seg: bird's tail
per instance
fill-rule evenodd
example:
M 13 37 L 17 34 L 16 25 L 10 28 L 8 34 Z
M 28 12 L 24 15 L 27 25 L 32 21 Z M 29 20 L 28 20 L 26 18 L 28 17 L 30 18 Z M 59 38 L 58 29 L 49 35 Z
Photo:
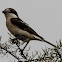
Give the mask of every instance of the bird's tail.
M 57 47 L 55 45 L 47 41 L 42 37 L 38 35 L 39 36 L 35 36 L 36 40 L 43 41 L 53 46 L 53 47 Z

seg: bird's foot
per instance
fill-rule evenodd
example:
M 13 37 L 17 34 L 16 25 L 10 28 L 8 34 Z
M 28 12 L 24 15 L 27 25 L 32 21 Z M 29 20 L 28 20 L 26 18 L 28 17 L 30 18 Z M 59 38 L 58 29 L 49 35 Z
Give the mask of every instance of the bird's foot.
M 15 43 L 20 44 L 19 40 L 16 38 L 12 39 L 11 38 L 11 43 L 15 44 L 17 44 Z
M 22 46 L 25 42 L 22 42 L 24 43 L 21 43 Z

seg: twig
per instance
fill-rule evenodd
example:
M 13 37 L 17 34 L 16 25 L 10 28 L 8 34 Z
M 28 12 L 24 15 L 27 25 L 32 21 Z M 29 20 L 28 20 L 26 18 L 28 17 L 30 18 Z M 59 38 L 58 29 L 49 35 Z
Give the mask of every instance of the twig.
M 11 52 L 5 48 L 0 44 L 0 48 L 4 50 L 14 57 L 18 60 L 19 60 L 19 58 L 13 54 L 11 53 L 13 52 Z
M 11 53 L 13 52 L 11 52 L 5 48 L 0 44 L 0 48 L 4 50 L 14 57 L 19 61 L 17 62 L 22 62 L 24 61 L 19 60 L 21 59 L 19 58 L 13 54 Z M 41 61 L 38 59 L 33 59 L 31 60 L 25 60 L 24 62 L 29 62 L 34 61 Z M 24 57 L 26 59 L 26 58 L 23 53 L 23 50 L 20 49 L 18 45 L 17 46 L 20 51 L 21 51 L 21 55 L 24 55 L 21 57 Z
M 59 57 L 61 60 L 62 61 L 61 55 L 58 51 L 57 49 L 54 49 L 57 53 L 59 56 Z
M 23 53 L 24 50 L 22 48 L 21 50 L 19 46 L 16 42 L 16 44 L 21 53 L 21 56 L 25 59 L 27 59 L 25 55 Z
M 14 38 L 13 40 L 12 38 L 12 43 L 16 44 L 22 57 L 25 59 L 27 59 L 25 55 L 23 53 L 24 49 L 20 49 L 19 45 L 17 44 L 19 44 L 18 41 L 19 43 L 18 38 Z

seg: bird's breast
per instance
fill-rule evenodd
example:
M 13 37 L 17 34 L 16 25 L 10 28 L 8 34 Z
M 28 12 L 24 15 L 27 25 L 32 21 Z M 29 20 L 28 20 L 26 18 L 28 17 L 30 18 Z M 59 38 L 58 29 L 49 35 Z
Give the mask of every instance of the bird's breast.
M 7 20 L 6 23 L 6 25 L 9 31 L 14 35 L 16 35 L 16 34 L 17 30 L 16 32 L 17 27 L 16 26 L 12 24 L 10 20 Z

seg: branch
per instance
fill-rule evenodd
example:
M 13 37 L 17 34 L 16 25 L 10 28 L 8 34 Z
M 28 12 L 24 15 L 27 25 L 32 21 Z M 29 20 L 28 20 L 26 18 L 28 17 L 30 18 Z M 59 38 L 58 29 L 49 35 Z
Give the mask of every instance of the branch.
M 18 60 L 19 60 L 19 58 L 13 54 L 11 53 L 13 52 L 11 52 L 4 47 L 3 47 L 1 43 L 0 44 L 0 48 L 4 50 L 14 57 Z
M 25 55 L 23 53 L 24 50 L 22 48 L 21 50 L 19 46 L 16 42 L 16 44 L 21 53 L 21 56 L 25 59 L 27 59 Z
M 21 55 L 24 59 L 28 59 L 27 58 L 24 54 L 24 52 L 23 54 L 24 50 L 29 42 L 27 42 L 27 43 L 23 49 L 20 49 L 19 42 L 17 38 L 13 38 L 15 39 L 11 39 L 11 42 L 17 45 L 18 48 Z
M 57 55 L 58 54 L 60 59 L 62 60 L 62 56 L 61 55 L 58 51 L 57 48 L 53 50 L 55 50 L 56 53 L 57 51 Z

